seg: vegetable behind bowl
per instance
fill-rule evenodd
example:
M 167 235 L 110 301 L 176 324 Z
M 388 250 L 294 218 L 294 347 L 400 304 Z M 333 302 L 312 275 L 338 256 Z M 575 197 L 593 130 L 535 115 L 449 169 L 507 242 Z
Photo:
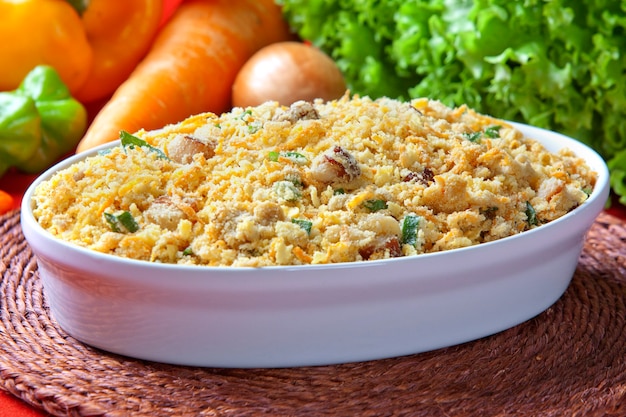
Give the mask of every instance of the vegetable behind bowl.
M 120 86 L 98 114 L 78 146 L 77 152 L 117 139 L 121 130 L 133 132 L 143 129 L 149 130 L 180 121 L 191 115 L 209 111 L 218 113 L 228 110 L 231 104 L 231 87 L 237 73 L 249 57 L 260 48 L 270 43 L 286 40 L 292 37 L 278 7 L 270 0 L 221 0 L 217 1 L 197 0 L 186 0 L 178 8 L 170 20 L 163 26 L 149 52 L 125 82 Z
M 85 131 L 87 120 L 87 114 L 83 105 L 71 96 L 67 86 L 63 82 L 55 69 L 49 66 L 36 66 L 25 78 L 16 90 L 9 92 L 0 92 L 0 175 L 4 174 L 9 167 L 13 166 L 24 172 L 31 173 L 38 173 L 49 167 L 60 158 L 73 150 Z
M 312 101 L 317 98 L 328 100 L 340 98 L 346 92 L 346 84 L 342 74 L 335 62 L 327 55 L 316 47 L 309 44 L 295 41 L 286 41 L 269 45 L 256 52 L 244 65 L 239 72 L 232 87 L 233 97 L 233 106 L 245 107 L 259 105 L 268 100 L 274 100 L 283 105 L 289 105 L 299 100 Z
M 55 68 L 73 96 L 83 103 L 106 98 L 123 82 L 147 51 L 159 27 L 162 11 L 163 0 L 134 0 L 130 2 L 103 0 L 28 0 L 20 1 L 0 0 L 0 14 L 2 21 L 0 36 L 4 41 L 0 44 L 0 92 L 15 89 L 31 69 L 38 65 L 49 65 Z

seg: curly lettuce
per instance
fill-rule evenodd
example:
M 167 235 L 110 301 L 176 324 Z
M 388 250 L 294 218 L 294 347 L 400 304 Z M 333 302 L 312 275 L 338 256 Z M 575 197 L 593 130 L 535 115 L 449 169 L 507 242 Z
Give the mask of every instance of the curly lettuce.
M 591 146 L 604 157 L 611 172 L 611 186 L 622 202 L 626 204 L 626 61 L 626 3 L 607 0 L 551 0 L 276 0 L 283 6 L 284 16 L 298 35 L 316 45 L 333 57 L 341 69 L 352 92 L 374 98 L 384 96 L 402 99 L 427 97 L 440 100 L 451 107 L 466 103 L 480 112 L 561 132 Z

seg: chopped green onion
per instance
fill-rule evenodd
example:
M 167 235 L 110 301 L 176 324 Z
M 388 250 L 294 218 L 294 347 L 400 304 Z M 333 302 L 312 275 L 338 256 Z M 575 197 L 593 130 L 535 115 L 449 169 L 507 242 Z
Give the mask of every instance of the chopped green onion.
M 290 161 L 300 165 L 305 164 L 309 161 L 306 156 L 300 153 L 293 151 L 283 151 L 279 152 L 275 151 L 270 151 L 268 154 L 268 159 L 274 162 L 278 162 L 280 157 L 290 160 Z
M 342 188 L 338 188 L 340 189 L 336 189 L 333 191 L 333 195 L 343 195 L 345 194 L 345 190 Z
M 302 228 L 304 230 L 310 235 L 310 234 L 312 227 L 312 222 L 308 220 L 300 219 L 294 219 L 296 218 L 292 219 L 292 223 L 296 224 Z
M 117 217 L 119 221 L 124 227 L 127 230 L 132 233 L 138 230 L 139 226 L 129 211 L 125 211 L 118 215 Z
M 238 117 L 241 121 L 242 120 L 247 116 L 252 115 L 252 111 L 249 109 L 247 109 Z
M 289 151 L 281 153 L 282 154 L 280 155 L 284 157 L 295 163 L 300 164 L 304 164 L 308 162 L 308 160 L 306 156 L 297 152 Z
M 527 222 L 530 227 L 538 225 L 538 218 L 537 220 L 536 212 L 532 205 L 528 202 L 526 202 L 526 208 L 525 213 L 527 217 Z
M 498 125 L 494 125 L 486 128 L 484 132 L 467 132 L 462 134 L 466 139 L 472 142 L 476 143 L 480 142 L 480 140 L 483 134 L 489 138 L 496 138 L 500 137 L 499 132 L 502 127 Z
M 294 185 L 298 187 L 302 187 L 303 185 L 303 183 L 301 177 L 296 173 L 290 173 L 292 174 L 288 174 L 285 176 L 285 180 L 286 180 L 293 183 Z
M 118 233 L 122 233 L 125 231 L 132 233 L 139 230 L 139 226 L 135 220 L 130 212 L 125 211 L 120 214 L 116 215 L 109 213 L 104 213 L 105 219 L 113 231 Z
M 484 209 L 481 209 L 480 212 L 482 214 L 486 217 L 489 218 L 493 218 L 498 210 L 498 207 L 496 206 L 491 206 Z
M 502 127 L 503 126 L 498 125 L 494 125 L 487 128 L 484 133 L 488 138 L 496 138 L 500 137 L 499 132 Z
M 298 188 L 293 182 L 287 181 L 277 181 L 273 187 L 274 192 L 281 198 L 287 201 L 296 201 L 302 196 L 301 192 Z
M 270 151 L 268 154 L 268 158 L 269 160 L 274 162 L 278 162 L 278 161 L 280 154 L 279 152 L 274 151 Z
M 112 214 L 104 212 L 104 217 L 107 222 L 112 230 L 113 231 L 119 233 L 121 233 L 121 229 L 118 225 L 118 221 L 116 216 Z
M 248 125 L 247 126 L 248 132 L 251 134 L 253 134 L 260 130 L 262 126 L 260 122 L 254 122 Z
M 401 231 L 402 235 L 401 241 L 403 244 L 407 244 L 415 246 L 417 245 L 417 234 L 420 217 L 413 214 L 408 214 L 404 219 L 402 223 L 402 227 Z
M 366 200 L 363 204 L 365 208 L 367 208 L 370 212 L 374 212 L 388 208 L 387 203 L 386 201 L 378 199 L 369 199 L 371 200 Z
M 193 255 L 193 251 L 191 247 L 188 247 L 182 252 L 183 256 L 188 256 Z
M 124 148 L 134 149 L 135 147 L 146 148 L 150 151 L 157 154 L 158 158 L 165 159 L 169 159 L 164 152 L 157 148 L 149 144 L 145 141 L 125 131 L 120 131 L 120 135 L 121 143 Z
M 463 133 L 463 136 L 468 140 L 475 143 L 480 141 L 481 133 L 479 132 L 473 132 L 469 133 Z

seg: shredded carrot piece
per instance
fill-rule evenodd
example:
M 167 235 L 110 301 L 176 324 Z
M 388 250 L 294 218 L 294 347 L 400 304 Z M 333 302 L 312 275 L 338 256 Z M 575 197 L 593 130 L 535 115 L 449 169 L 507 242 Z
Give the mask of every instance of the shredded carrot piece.
M 302 250 L 299 246 L 295 246 L 292 251 L 295 256 L 301 261 L 305 263 L 311 263 L 311 262 L 313 258 Z

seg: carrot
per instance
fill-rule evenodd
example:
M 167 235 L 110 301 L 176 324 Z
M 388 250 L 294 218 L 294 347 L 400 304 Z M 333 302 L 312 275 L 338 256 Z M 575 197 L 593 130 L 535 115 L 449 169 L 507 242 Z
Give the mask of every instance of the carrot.
M 159 33 L 147 55 L 98 113 L 78 145 L 77 153 L 119 138 L 119 131 L 135 132 L 141 129 L 150 130 L 181 121 L 192 115 L 205 112 L 221 113 L 230 109 L 232 84 L 240 68 L 256 51 L 269 44 L 293 38 L 278 6 L 271 0 L 184 0 Z
M 13 209 L 15 204 L 14 197 L 13 199 L 12 195 L 2 190 L 0 190 L 0 215 L 5 213 Z

